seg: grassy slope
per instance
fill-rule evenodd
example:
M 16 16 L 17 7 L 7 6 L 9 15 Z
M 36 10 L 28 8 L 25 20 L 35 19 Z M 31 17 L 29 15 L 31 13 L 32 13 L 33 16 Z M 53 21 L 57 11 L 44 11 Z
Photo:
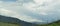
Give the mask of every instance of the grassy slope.
M 40 26 L 60 26 L 60 20 L 52 23 L 41 25 L 37 25 Z
M 19 24 L 9 23 L 4 22 L 0 22 L 0 26 L 19 26 Z
M 16 23 L 12 23 L 0 22 L 0 26 L 20 26 L 20 25 Z M 37 26 L 60 26 L 60 20 L 52 23 L 40 25 Z

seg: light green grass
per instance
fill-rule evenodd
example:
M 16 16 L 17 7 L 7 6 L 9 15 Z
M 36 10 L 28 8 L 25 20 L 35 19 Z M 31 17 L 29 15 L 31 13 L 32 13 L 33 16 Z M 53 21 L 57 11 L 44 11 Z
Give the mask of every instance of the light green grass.
M 0 26 L 19 26 L 19 24 L 10 23 L 0 22 Z

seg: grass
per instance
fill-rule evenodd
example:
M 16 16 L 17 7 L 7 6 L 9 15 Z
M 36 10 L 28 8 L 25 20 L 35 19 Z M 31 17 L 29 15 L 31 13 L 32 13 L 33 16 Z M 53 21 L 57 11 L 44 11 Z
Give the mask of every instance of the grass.
M 4 22 L 0 22 L 0 26 L 19 26 L 21 25 L 16 23 Z M 47 24 L 44 24 L 40 25 L 40 24 L 36 26 L 60 26 L 60 20 L 58 21 Z
M 0 26 L 19 26 L 19 24 L 9 23 L 4 22 L 0 22 Z

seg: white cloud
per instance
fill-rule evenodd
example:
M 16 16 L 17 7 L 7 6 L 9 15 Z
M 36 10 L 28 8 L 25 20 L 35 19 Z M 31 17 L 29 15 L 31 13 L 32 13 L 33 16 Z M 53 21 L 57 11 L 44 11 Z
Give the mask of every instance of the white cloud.
M 8 3 L 1 2 L 3 3 L 1 4 L 2 6 L 0 9 L 0 15 L 9 16 L 20 19 L 21 20 L 23 20 L 29 22 L 43 22 L 37 19 L 35 19 L 29 16 L 22 14 L 20 14 L 22 13 L 17 11 L 21 9 L 20 6 L 17 5 L 16 2 Z M 2 5 L 2 4 L 3 4 L 4 5 Z
M 42 15 L 48 15 L 49 13 L 48 12 L 52 10 L 52 11 L 55 10 L 54 7 L 58 2 L 56 1 L 56 2 L 54 2 L 55 0 L 34 0 L 36 3 L 29 2 L 29 3 L 23 3 L 23 7 L 29 10 L 30 11 L 35 13 L 42 14 Z M 41 5 L 39 3 L 42 3 Z M 38 3 L 37 5 L 36 3 Z M 39 2 L 36 1 L 39 1 Z M 40 2 L 40 1 L 42 1 Z
M 31 17 L 24 15 L 20 15 L 17 13 L 13 11 L 4 9 L 0 9 L 0 15 L 10 16 L 16 18 L 17 18 L 24 21 L 31 22 L 44 22 L 42 20 L 34 19 Z
M 58 20 L 58 15 L 57 18 L 55 18 L 55 15 L 60 12 L 57 12 L 58 10 L 55 9 L 58 9 L 57 7 L 59 7 L 60 5 L 59 5 L 59 2 L 60 0 L 41 0 L 41 3 L 40 0 L 34 0 L 35 3 L 29 2 L 29 3 L 23 3 L 23 6 L 25 9 L 37 14 L 39 14 L 39 16 L 41 15 L 43 15 L 43 16 L 47 16 L 47 18 L 48 18 L 48 15 L 50 19 L 46 19 L 50 21 L 50 19 L 53 19 L 52 17 L 54 16 L 55 19 L 54 20 L 57 19 Z M 45 18 L 45 17 L 42 17 L 42 18 Z M 38 3 L 37 1 L 39 1 Z M 56 11 L 57 13 L 55 13 Z M 37 17 L 38 19 L 39 17 Z M 53 16 L 50 15 L 53 15 Z M 60 8 L 59 9 L 60 10 Z M 34 15 L 32 14 L 32 15 Z M 41 17 L 40 17 L 41 18 Z
M 55 19 L 58 19 L 58 16 L 55 15 L 60 13 L 60 12 L 59 10 L 60 10 L 59 6 L 60 7 L 59 2 L 60 0 L 57 0 L 55 1 L 55 0 L 41 0 L 41 3 L 40 0 L 33 0 L 35 3 L 32 2 L 25 3 L 21 1 L 21 2 L 20 1 L 17 1 L 17 2 L 4 3 L 4 2 L 1 2 L 0 5 L 1 8 L 0 8 L 0 13 L 1 15 L 12 16 L 12 17 L 15 17 L 28 22 L 35 22 L 36 21 L 37 22 L 38 21 L 38 22 L 43 22 L 43 20 L 45 20 L 45 17 L 48 18 L 47 20 L 50 21 L 51 19 L 54 19 L 55 20 Z M 38 3 L 37 1 L 39 1 Z M 54 16 L 54 18 L 52 18 Z M 55 18 L 55 17 L 57 17 L 57 18 Z M 43 17 L 44 19 L 42 19 Z M 50 15 L 53 15 L 53 16 Z M 59 9 L 58 8 L 59 8 Z M 41 16 L 42 15 L 42 16 Z M 59 17 L 60 17 L 60 16 Z M 55 18 L 55 19 L 54 18 Z M 39 19 L 39 20 L 38 20 Z M 42 19 L 42 20 L 41 19 Z

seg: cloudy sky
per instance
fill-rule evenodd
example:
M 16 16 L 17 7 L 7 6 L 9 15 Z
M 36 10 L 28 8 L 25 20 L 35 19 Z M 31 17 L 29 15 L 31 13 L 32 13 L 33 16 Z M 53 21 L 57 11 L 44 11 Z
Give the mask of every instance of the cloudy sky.
M 60 0 L 0 0 L 0 15 L 9 16 L 20 19 L 21 20 L 23 20 L 29 22 L 48 22 L 46 21 L 50 22 L 58 20 L 60 20 Z

